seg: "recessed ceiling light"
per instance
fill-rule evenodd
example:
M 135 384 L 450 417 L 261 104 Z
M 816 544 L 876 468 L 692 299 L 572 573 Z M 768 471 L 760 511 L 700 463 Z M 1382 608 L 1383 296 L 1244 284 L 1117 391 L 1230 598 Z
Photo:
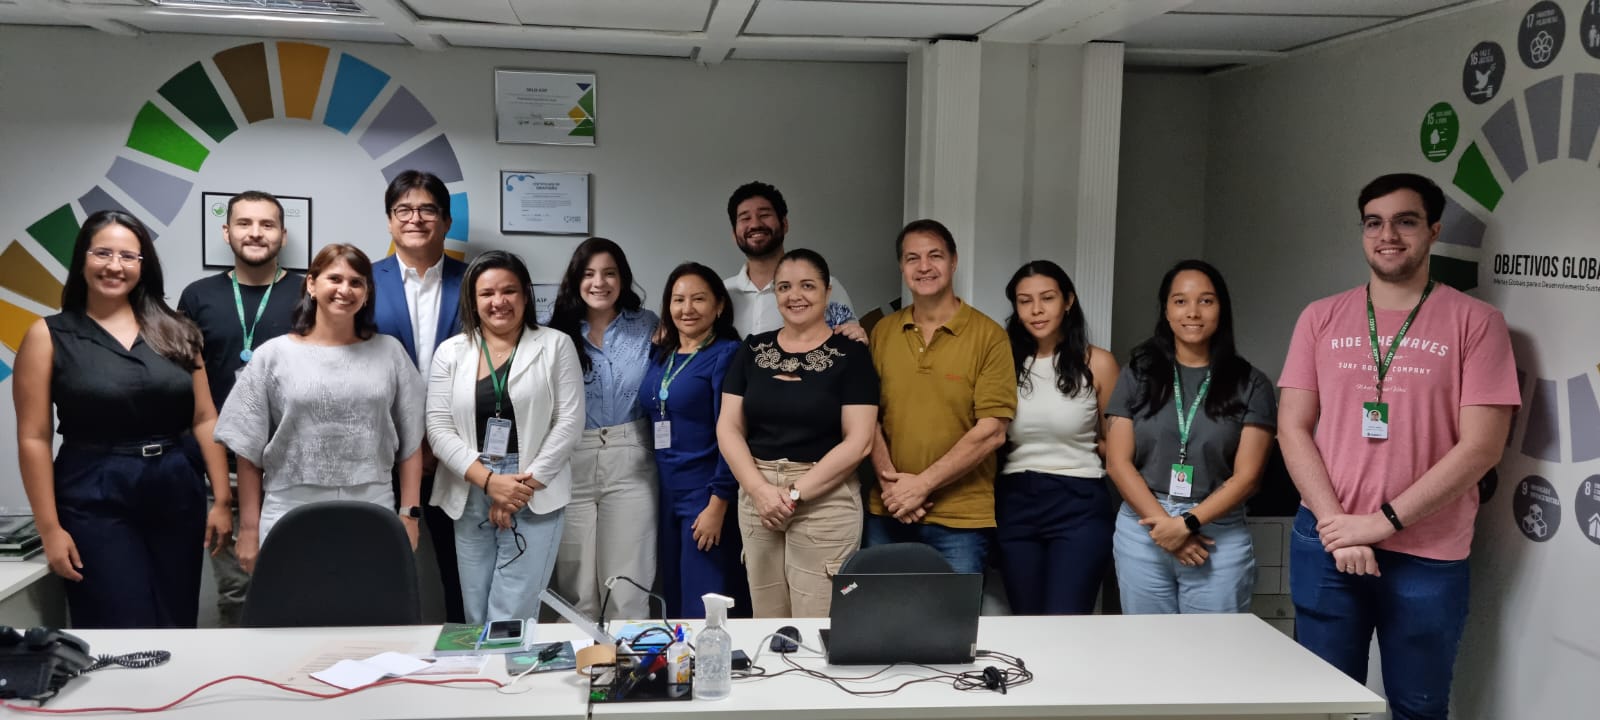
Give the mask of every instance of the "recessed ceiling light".
M 157 5 L 167 8 L 238 11 L 245 10 L 260 13 L 276 13 L 330 15 L 349 17 L 372 17 L 355 0 L 151 0 Z

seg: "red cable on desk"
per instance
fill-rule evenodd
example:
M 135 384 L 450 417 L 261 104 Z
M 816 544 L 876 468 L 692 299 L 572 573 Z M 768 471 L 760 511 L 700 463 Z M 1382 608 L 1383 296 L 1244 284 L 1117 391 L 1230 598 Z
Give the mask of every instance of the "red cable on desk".
M 388 678 L 366 686 L 329 693 L 323 693 L 294 687 L 254 676 L 232 675 L 208 682 L 166 705 L 145 708 L 125 707 L 58 708 L 28 707 L 0 701 L 0 707 L 20 712 L 48 714 L 66 714 L 100 712 L 148 713 L 168 710 L 186 701 L 205 690 L 229 681 L 244 680 L 259 683 L 290 692 L 321 699 L 335 699 L 380 686 L 399 684 L 434 685 L 445 685 L 457 683 L 488 683 L 502 688 L 503 682 L 490 678 L 455 678 L 435 680 L 422 680 L 407 678 Z

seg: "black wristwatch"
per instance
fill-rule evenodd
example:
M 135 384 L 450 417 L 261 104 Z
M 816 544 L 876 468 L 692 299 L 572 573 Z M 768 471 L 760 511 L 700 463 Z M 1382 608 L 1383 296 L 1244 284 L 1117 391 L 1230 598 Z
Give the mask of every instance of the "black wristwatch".
M 424 515 L 420 506 L 405 506 L 398 509 L 398 514 L 402 517 L 407 517 L 416 519 L 420 519 Z
M 1202 524 L 1191 512 L 1185 512 L 1180 515 L 1184 521 L 1186 528 L 1192 533 L 1196 533 L 1200 531 Z

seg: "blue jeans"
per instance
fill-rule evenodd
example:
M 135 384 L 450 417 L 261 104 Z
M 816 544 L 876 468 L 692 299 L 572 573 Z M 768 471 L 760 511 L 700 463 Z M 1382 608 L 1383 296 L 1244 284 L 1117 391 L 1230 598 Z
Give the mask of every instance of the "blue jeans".
M 1314 514 L 1302 506 L 1296 517 L 1292 533 L 1290 566 L 1292 598 L 1296 609 L 1297 641 L 1359 683 L 1366 683 L 1371 637 L 1376 630 L 1382 664 L 1384 687 L 1394 720 L 1447 719 L 1453 667 L 1464 628 L 1468 605 L 1469 571 L 1468 560 L 1440 561 L 1375 548 L 1380 576 L 1356 576 L 1339 572 L 1321 543 Z
M 883 516 L 867 513 L 863 539 L 863 547 L 902 542 L 918 542 L 926 544 L 938 551 L 957 573 L 983 573 L 994 528 L 952 528 L 929 523 L 902 523 L 891 516 Z
M 541 515 L 524 506 L 514 514 L 515 528 L 501 529 L 488 520 L 490 502 L 482 487 L 472 485 L 461 518 L 454 523 L 455 544 L 466 623 L 483 623 L 495 620 L 537 618 L 540 594 L 549 583 L 562 534 L 565 508 Z M 517 472 L 519 458 L 514 453 L 499 461 L 480 458 L 494 474 L 512 474 Z
M 1114 538 L 1114 556 L 1123 612 L 1129 614 L 1249 613 L 1256 576 L 1256 565 L 1251 534 L 1245 522 L 1245 513 L 1242 507 L 1203 526 L 1200 533 L 1214 541 L 1206 561 L 1200 566 L 1190 567 L 1180 564 L 1175 556 L 1159 547 L 1149 536 L 1149 528 L 1139 525 L 1139 515 L 1125 502 L 1118 513 Z M 1160 498 L 1162 505 L 1173 517 L 1191 509 L 1199 503 Z
M 1091 614 L 1111 558 L 1115 510 L 1106 479 L 1072 477 L 1031 471 L 1001 475 L 995 487 L 996 535 L 1003 578 L 1012 610 L 1016 615 Z

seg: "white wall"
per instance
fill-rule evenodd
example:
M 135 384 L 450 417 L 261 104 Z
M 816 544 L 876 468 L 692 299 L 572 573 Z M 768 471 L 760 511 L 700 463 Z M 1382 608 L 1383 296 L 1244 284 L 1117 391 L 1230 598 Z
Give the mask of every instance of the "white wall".
M 1205 181 L 1205 256 L 1225 270 L 1234 293 L 1242 351 L 1271 375 L 1277 375 L 1296 316 L 1310 300 L 1360 284 L 1366 277 L 1354 198 L 1362 184 L 1384 172 L 1409 171 L 1428 175 L 1486 225 L 1482 248 L 1436 245 L 1435 253 L 1479 262 L 1477 294 L 1505 311 L 1521 371 L 1557 382 L 1561 401 L 1530 409 L 1528 392 L 1499 471 L 1498 489 L 1480 510 L 1473 553 L 1471 610 L 1456 670 L 1453 718 L 1594 718 L 1593 683 L 1600 670 L 1600 624 L 1594 623 L 1593 606 L 1600 593 L 1600 545 L 1584 536 L 1583 519 L 1572 510 L 1583 483 L 1600 473 L 1600 461 L 1579 458 L 1580 438 L 1596 429 L 1573 409 L 1595 401 L 1577 390 L 1596 386 L 1600 339 L 1594 332 L 1595 292 L 1498 286 L 1489 255 L 1498 252 L 1598 256 L 1594 229 L 1600 221 L 1600 174 L 1592 154 L 1582 161 L 1570 159 L 1574 73 L 1596 73 L 1598 63 L 1580 46 L 1580 16 L 1585 3 L 1561 2 L 1567 25 L 1564 47 L 1549 68 L 1530 70 L 1517 56 L 1517 28 L 1533 0 L 1518 0 L 1484 6 L 1258 68 L 1225 74 L 1210 82 L 1209 156 Z M 1558 158 L 1546 164 L 1534 159 L 1525 89 L 1537 81 L 1563 77 Z M 1523 536 L 1512 504 L 1520 482 L 1534 473 L 1550 481 L 1560 499 L 1560 528 L 1541 543 Z M 1498 41 L 1509 56 L 1502 92 L 1490 103 L 1475 106 L 1462 94 L 1463 65 L 1476 42 Z M 1530 168 L 1516 183 L 1485 143 L 1482 125 L 1507 102 L 1514 103 Z M 1449 101 L 1461 115 L 1461 140 L 1453 155 L 1436 165 L 1422 157 L 1418 136 L 1424 113 L 1437 101 Z M 1474 140 L 1483 148 L 1505 193 L 1497 208 L 1483 207 L 1453 185 L 1458 160 Z M 1548 418 L 1558 430 L 1557 447 L 1551 457 L 1533 457 L 1522 446 L 1533 415 Z
M 382 211 L 383 165 L 407 149 L 371 160 L 354 140 L 397 83 L 412 91 L 448 134 L 466 179 L 450 189 L 470 194 L 471 251 L 498 247 L 522 252 L 539 282 L 556 282 L 578 237 L 501 236 L 498 232 L 498 170 L 582 171 L 592 173 L 593 232 L 622 243 L 653 307 L 658 307 L 665 275 L 679 262 L 698 259 L 729 275 L 743 262 L 732 242 L 724 207 L 730 191 L 747 180 L 761 179 L 778 185 L 791 205 L 789 247 L 811 247 L 825 254 L 862 313 L 889 301 L 901 292 L 891 242 L 902 221 L 905 67 L 897 64 L 731 62 L 708 68 L 680 60 L 612 56 L 455 49 L 437 53 L 384 45 L 327 43 L 390 74 L 393 80 L 349 138 L 316 122 L 275 119 L 244 127 L 212 149 L 187 203 L 170 227 L 157 226 L 172 301 L 185 284 L 204 275 L 198 255 L 199 191 L 253 188 L 314 197 L 315 244 L 346 240 L 381 255 L 388 243 Z M 102 178 L 118 154 L 160 167 L 162 162 L 124 148 L 135 113 L 176 72 L 221 50 L 256 40 L 168 35 L 120 38 L 89 31 L 0 27 L 0 62 L 5 96 L 0 108 L 0 244 L 16 237 L 61 277 L 65 273 L 25 235 L 24 227 L 100 183 L 129 208 L 138 207 Z M 598 143 L 592 148 L 495 144 L 491 71 L 501 67 L 597 72 Z M 15 456 L 14 420 L 8 386 L 0 403 L 0 460 Z M 14 463 L 0 462 L 0 507 L 24 502 Z M 42 314 L 51 310 L 0 288 L 0 298 Z M 0 360 L 11 363 L 12 351 L 0 347 Z
M 1124 75 L 1122 136 L 1113 302 L 1112 352 L 1125 364 L 1131 348 L 1149 337 L 1155 317 L 1154 298 L 1161 275 L 1176 261 L 1202 256 L 1205 240 L 1206 207 L 1205 202 L 1209 94 L 1205 77 L 1199 74 L 1131 70 Z M 1231 290 L 1236 281 L 1229 275 Z

